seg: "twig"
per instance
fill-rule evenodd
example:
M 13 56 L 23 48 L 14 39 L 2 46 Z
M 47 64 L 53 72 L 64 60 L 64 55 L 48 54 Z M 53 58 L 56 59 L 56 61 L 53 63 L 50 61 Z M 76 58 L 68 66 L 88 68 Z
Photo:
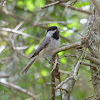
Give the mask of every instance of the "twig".
M 75 7 L 69 6 L 68 7 L 69 9 L 78 11 L 83 13 L 91 15 L 90 14 L 92 13 L 89 11 L 83 10 Z
M 74 48 L 78 46 L 81 46 L 83 44 L 81 42 L 78 42 L 71 44 L 67 46 L 64 46 L 60 48 L 53 51 L 52 54 L 53 55 L 54 55 L 62 51 L 64 51 Z
M 0 13 L 3 15 L 12 17 L 18 20 L 25 21 L 23 22 L 28 23 L 33 26 L 37 26 L 44 28 L 48 28 L 48 27 L 44 25 L 40 25 L 36 24 L 34 25 L 34 21 L 33 23 L 31 19 L 26 19 L 21 17 L 16 14 L 14 14 L 8 11 L 4 11 L 1 9 L 0 8 Z
M 68 8 L 72 10 L 74 10 L 87 14 L 89 14 L 90 16 L 91 12 L 89 11 L 83 10 L 75 7 L 69 6 L 66 7 Z M 61 4 L 58 5 L 65 7 L 67 6 L 66 5 L 66 4 L 59 3 Z M 47 0 L 47 1 L 52 2 L 51 0 Z
M 52 54 L 53 55 L 54 55 L 62 51 L 64 51 L 74 48 L 78 46 L 81 46 L 83 44 L 81 42 L 78 42 L 71 44 L 67 46 L 64 46 L 60 48 L 53 51 Z M 85 58 L 86 59 L 91 61 L 97 64 L 100 64 L 100 60 L 96 58 L 89 55 L 86 55 Z
M 99 64 L 100 66 L 100 60 L 92 56 L 88 55 L 86 55 L 85 59 L 89 60 L 95 63 L 95 64 Z
M 3 85 L 5 85 L 16 90 L 24 93 L 28 95 L 33 97 L 33 100 L 37 100 L 34 94 L 34 93 L 31 92 L 16 85 L 8 82 L 3 82 L 5 81 L 0 80 L 0 83 Z
M 23 21 L 19 23 L 14 29 L 17 30 L 25 23 Z
M 91 100 L 95 95 L 94 94 L 90 96 L 84 98 L 84 100 Z
M 28 37 L 35 38 L 33 39 L 41 40 L 39 38 L 32 36 L 26 33 L 21 32 L 23 31 L 14 30 L 16 29 L 4 28 L 0 28 L 0 30 L 5 31 L 11 32 L 21 35 Z
M 30 47 L 28 46 L 22 46 L 20 47 L 15 47 L 16 50 L 24 50 Z
M 81 61 L 81 64 L 89 66 L 94 68 L 98 68 L 99 67 L 94 64 L 91 64 L 90 62 L 90 64 L 83 61 Z
M 0 75 L 0 78 L 9 78 L 11 76 L 7 75 Z
M 60 59 L 64 57 L 72 57 L 77 58 L 77 55 L 62 55 L 64 56 L 60 57 Z
M 46 5 L 43 7 L 40 8 L 42 9 L 47 8 L 51 6 L 53 6 L 60 3 L 64 2 L 68 2 L 70 0 L 58 0 L 60 1 L 56 1 L 50 4 Z
M 39 22 L 36 24 L 40 25 L 53 23 L 57 23 L 65 25 L 68 23 L 64 21 L 45 21 L 43 22 Z
M 74 71 L 74 79 L 77 80 L 77 77 L 79 69 L 80 68 L 81 60 L 79 60 L 76 65 Z
M 56 89 L 60 88 L 63 84 L 72 79 L 73 79 L 73 76 L 66 78 L 65 80 L 61 82 L 57 87 L 56 85 Z

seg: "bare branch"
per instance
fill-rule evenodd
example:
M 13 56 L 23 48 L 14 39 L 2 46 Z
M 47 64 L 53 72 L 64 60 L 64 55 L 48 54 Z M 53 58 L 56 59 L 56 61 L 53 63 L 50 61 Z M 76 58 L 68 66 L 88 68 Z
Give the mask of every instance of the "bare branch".
M 88 63 L 81 61 L 81 64 L 89 66 L 94 68 L 98 68 L 99 67 L 94 64 Z
M 52 54 L 53 55 L 54 55 L 62 51 L 64 51 L 74 48 L 78 46 L 81 46 L 83 44 L 81 42 L 78 42 L 71 44 L 67 46 L 64 46 L 60 48 L 53 51 Z
M 32 36 L 27 33 L 23 33 L 22 31 L 14 30 L 16 29 L 4 28 L 0 28 L 0 30 L 5 31 L 11 32 L 21 35 L 28 37 L 35 38 L 33 39 L 41 40 L 37 37 Z
M 81 61 L 82 60 L 79 60 L 76 65 L 74 71 L 74 79 L 76 80 L 78 73 L 80 67 Z
M 64 46 L 60 48 L 53 51 L 52 54 L 53 55 L 54 55 L 62 51 L 64 51 L 74 48 L 78 46 L 81 46 L 83 44 L 81 42 L 78 42 L 71 44 L 67 46 Z M 85 58 L 86 59 L 91 61 L 97 64 L 100 64 L 100 60 L 96 58 L 89 55 L 86 55 Z
M 91 12 L 89 11 L 83 10 L 75 7 L 69 6 L 66 7 L 68 8 L 72 10 L 74 10 L 87 14 L 89 14 L 90 16 Z M 61 3 L 58 5 L 65 7 L 67 6 L 66 5 L 66 4 Z M 48 0 L 46 1 L 52 2 L 54 1 Z
M 69 9 L 78 11 L 84 13 L 89 14 L 90 16 L 91 12 L 89 11 L 83 10 L 75 7 L 69 6 L 68 7 Z
M 73 76 L 66 78 L 65 80 L 61 82 L 57 87 L 56 85 L 56 89 L 58 89 L 65 83 L 70 80 L 74 78 Z
M 60 1 L 56 1 L 50 4 L 46 5 L 43 7 L 40 8 L 42 9 L 47 8 L 51 6 L 53 6 L 60 3 L 64 2 L 68 2 L 70 0 L 58 0 Z
M 88 55 L 86 55 L 85 59 L 89 60 L 95 63 L 96 64 L 100 64 L 100 60 L 92 56 Z
M 7 75 L 0 75 L 0 78 L 9 78 L 11 76 Z
M 16 85 L 8 82 L 5 82 L 1 80 L 0 81 L 1 84 L 14 89 L 18 91 L 22 92 L 28 95 L 33 97 L 33 100 L 37 100 L 34 94 L 34 93 L 31 92 Z
M 84 100 L 94 100 L 92 98 L 96 97 L 95 96 L 94 94 L 90 96 L 84 98 Z
M 43 22 L 39 22 L 36 24 L 40 25 L 53 23 L 57 23 L 65 25 L 68 23 L 64 21 L 45 21 Z

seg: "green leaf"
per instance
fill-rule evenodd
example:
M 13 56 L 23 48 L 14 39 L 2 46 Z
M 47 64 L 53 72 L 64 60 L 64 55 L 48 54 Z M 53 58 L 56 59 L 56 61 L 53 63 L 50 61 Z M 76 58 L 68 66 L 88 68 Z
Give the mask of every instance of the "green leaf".
M 28 10 L 33 11 L 35 7 L 33 3 L 33 0 L 28 0 L 26 1 L 26 5 L 28 9 Z
M 45 4 L 45 0 L 35 0 L 35 5 L 38 7 L 43 7 Z
M 42 70 L 41 73 L 42 76 L 47 76 L 48 73 L 47 70 Z
M 18 6 L 20 7 L 24 7 L 24 2 L 19 0 L 17 3 Z
M 66 63 L 66 59 L 64 58 L 62 58 L 61 61 L 62 64 L 65 64 Z
M 83 2 L 77 3 L 73 6 L 77 7 L 80 7 L 90 5 L 90 2 L 88 0 L 87 2 Z

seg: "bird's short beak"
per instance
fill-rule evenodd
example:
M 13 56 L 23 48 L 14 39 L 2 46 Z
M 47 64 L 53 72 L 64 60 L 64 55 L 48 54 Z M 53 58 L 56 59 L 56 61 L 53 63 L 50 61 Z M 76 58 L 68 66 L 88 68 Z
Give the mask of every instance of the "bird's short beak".
M 58 28 L 56 31 L 57 32 L 59 32 Z
M 56 32 L 60 32 L 60 28 L 59 27 L 56 31 Z

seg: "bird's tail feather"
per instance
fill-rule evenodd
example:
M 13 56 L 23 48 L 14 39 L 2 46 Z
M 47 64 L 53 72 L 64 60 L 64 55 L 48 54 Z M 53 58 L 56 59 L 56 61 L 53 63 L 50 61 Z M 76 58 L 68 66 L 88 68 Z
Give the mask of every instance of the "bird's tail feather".
M 33 63 L 37 60 L 37 56 L 33 58 L 23 70 L 22 70 L 20 74 L 26 74 L 29 69 Z

